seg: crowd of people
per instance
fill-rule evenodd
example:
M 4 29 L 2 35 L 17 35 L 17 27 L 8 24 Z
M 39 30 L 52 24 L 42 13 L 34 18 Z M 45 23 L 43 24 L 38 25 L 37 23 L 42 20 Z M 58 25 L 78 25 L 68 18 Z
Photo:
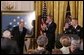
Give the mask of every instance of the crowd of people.
M 56 26 L 57 26 L 53 21 L 51 16 L 47 16 L 46 24 L 41 25 L 42 31 L 41 35 L 39 37 L 38 35 L 37 42 L 36 40 L 38 46 L 37 47 L 36 49 L 31 51 L 30 49 L 28 52 L 28 54 L 83 54 L 83 29 L 82 27 L 78 25 L 78 20 L 76 19 L 72 19 L 70 23 L 71 24 L 66 23 L 64 29 L 64 31 L 58 40 L 60 43 L 59 45 L 63 47 L 58 48 L 56 46 L 58 44 L 57 42 L 55 46 L 55 41 L 56 43 L 55 38 L 55 34 Z M 14 27 L 12 31 L 7 30 L 3 32 L 1 40 L 1 54 L 23 54 L 24 39 L 26 34 L 27 30 L 24 26 L 24 21 L 20 21 L 19 24 L 19 26 Z M 54 48 L 55 47 L 56 47 L 56 49 Z

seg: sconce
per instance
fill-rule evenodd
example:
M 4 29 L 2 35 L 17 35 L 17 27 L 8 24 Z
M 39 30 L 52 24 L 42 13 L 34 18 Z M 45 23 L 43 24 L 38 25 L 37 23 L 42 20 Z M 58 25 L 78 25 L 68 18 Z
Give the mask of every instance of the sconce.
M 6 3 L 5 7 L 7 10 L 11 10 L 14 9 L 15 4 L 14 1 L 6 1 Z

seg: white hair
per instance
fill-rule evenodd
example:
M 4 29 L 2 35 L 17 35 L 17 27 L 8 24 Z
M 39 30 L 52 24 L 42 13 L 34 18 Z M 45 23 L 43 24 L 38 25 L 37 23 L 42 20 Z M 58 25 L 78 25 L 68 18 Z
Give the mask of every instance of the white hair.
M 80 43 L 80 39 L 76 40 L 72 38 L 71 37 L 72 41 L 71 39 L 71 46 L 73 44 L 77 46 L 79 49 Z
M 37 44 L 40 45 L 46 46 L 48 43 L 48 38 L 44 35 L 40 35 L 42 36 L 39 36 L 37 40 Z
M 5 32 L 4 30 L 2 37 L 9 38 L 11 38 L 11 32 L 7 30 Z

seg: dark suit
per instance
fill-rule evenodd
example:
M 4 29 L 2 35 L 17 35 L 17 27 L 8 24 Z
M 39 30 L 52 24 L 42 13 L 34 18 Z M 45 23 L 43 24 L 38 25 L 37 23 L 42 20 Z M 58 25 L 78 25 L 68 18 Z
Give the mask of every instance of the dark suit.
M 75 29 L 71 24 L 69 27 L 70 28 L 65 29 L 64 33 L 67 34 L 78 34 L 76 35 L 80 36 L 82 31 L 82 27 L 78 25 Z
M 1 38 L 1 54 L 18 54 L 19 53 L 19 49 L 17 44 L 16 41 L 6 38 Z
M 24 27 L 22 32 L 19 31 L 19 26 L 15 26 L 17 27 L 14 27 L 12 31 L 13 39 L 16 40 L 19 47 L 21 53 L 23 53 L 24 40 L 27 30 L 25 27 Z
M 49 26 L 48 24 L 48 28 L 47 26 L 48 30 L 46 30 L 46 35 L 48 39 L 48 43 L 46 47 L 47 50 L 51 52 L 52 52 L 53 47 L 54 49 L 55 39 L 55 35 L 56 25 L 53 21 Z

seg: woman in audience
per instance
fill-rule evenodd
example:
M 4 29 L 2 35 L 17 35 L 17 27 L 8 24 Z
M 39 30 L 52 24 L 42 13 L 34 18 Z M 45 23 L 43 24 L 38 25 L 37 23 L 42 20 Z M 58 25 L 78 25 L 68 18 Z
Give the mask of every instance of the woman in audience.
M 44 35 L 42 35 L 38 37 L 37 41 L 38 47 L 33 51 L 29 51 L 30 53 L 28 54 L 49 54 L 49 53 L 45 48 L 46 44 L 47 46 L 48 41 L 47 37 Z
M 1 40 L 1 54 L 19 54 L 19 51 L 16 41 L 15 41 L 11 39 L 11 35 L 10 31 L 6 30 L 5 32 L 4 30 Z
M 69 50 L 70 43 L 70 39 L 68 35 L 62 35 L 60 39 L 60 43 L 61 43 L 63 47 L 59 50 L 61 50 L 63 54 L 69 54 L 70 53 Z

